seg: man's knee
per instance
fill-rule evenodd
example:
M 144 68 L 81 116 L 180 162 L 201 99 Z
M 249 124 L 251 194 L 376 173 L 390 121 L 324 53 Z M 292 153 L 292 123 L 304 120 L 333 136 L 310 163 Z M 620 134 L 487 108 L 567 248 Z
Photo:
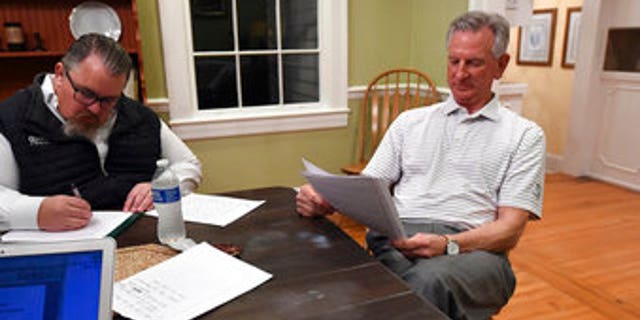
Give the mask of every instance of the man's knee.
M 421 260 L 401 275 L 411 289 L 433 303 L 441 310 L 454 319 L 480 319 L 487 318 L 496 313 L 508 300 L 513 291 L 515 278 L 507 262 L 489 253 L 477 252 L 469 256 L 443 257 Z
M 438 267 L 437 265 L 431 265 L 427 268 L 417 266 L 406 271 L 402 276 L 403 279 L 413 287 L 413 286 L 421 291 L 424 288 L 434 288 L 432 290 L 443 290 L 447 288 L 452 280 L 452 275 L 450 269 Z
M 456 281 L 454 276 L 449 269 L 434 266 L 433 268 L 411 268 L 404 273 L 402 277 L 413 291 L 419 294 L 435 305 L 442 311 L 451 316 L 459 313 L 458 303 L 456 295 Z

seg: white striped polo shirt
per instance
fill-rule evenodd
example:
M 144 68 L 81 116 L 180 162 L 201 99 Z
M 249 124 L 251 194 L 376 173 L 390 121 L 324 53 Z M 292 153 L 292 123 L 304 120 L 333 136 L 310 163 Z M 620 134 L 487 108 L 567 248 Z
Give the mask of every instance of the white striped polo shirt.
M 521 208 L 541 218 L 544 175 L 545 143 L 544 133 L 538 125 L 501 106 L 496 96 L 484 107 L 472 116 L 452 98 L 432 106 L 405 111 L 393 122 L 362 174 L 383 178 L 395 185 L 393 190 L 395 203 L 401 219 L 407 222 L 439 221 L 467 228 L 472 228 L 497 219 L 497 207 L 504 206 Z

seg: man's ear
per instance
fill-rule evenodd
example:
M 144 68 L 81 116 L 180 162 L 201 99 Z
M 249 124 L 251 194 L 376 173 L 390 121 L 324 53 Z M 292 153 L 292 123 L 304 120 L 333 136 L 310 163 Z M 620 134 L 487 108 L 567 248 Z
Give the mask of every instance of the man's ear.
M 61 84 L 62 80 L 63 82 L 64 76 L 65 68 L 61 61 L 55 64 L 54 69 L 54 82 L 58 84 Z
M 497 62 L 498 64 L 498 74 L 496 74 L 495 79 L 500 79 L 502 76 L 510 60 L 510 55 L 506 53 L 499 57 Z

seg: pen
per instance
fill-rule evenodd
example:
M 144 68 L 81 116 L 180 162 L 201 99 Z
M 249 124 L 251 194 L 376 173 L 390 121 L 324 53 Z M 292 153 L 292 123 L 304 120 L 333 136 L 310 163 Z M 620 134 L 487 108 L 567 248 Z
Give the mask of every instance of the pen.
M 82 198 L 82 197 L 79 190 L 76 186 L 76 185 L 72 183 L 71 186 L 72 192 L 75 197 Z

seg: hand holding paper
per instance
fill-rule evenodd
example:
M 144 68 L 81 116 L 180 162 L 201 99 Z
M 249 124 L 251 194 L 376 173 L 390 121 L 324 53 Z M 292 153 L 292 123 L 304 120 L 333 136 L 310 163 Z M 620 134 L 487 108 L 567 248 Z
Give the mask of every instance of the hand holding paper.
M 385 235 L 392 239 L 401 239 L 406 237 L 386 182 L 380 179 L 361 175 L 353 176 L 346 176 L 332 175 L 303 159 L 306 169 L 303 174 L 318 193 L 328 200 L 335 209 L 372 229 Z
M 325 216 L 335 212 L 335 209 L 331 206 L 329 202 L 319 194 L 316 191 L 311 185 L 307 184 L 301 186 L 296 197 L 296 209 L 300 215 L 307 217 L 321 216 Z

